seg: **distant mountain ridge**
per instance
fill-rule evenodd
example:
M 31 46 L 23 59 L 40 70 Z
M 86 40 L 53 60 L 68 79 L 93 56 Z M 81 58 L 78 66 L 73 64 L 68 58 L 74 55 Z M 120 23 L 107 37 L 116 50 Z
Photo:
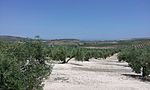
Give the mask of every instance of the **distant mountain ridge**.
M 11 42 L 16 41 L 21 41 L 32 40 L 29 38 L 22 37 L 14 36 L 10 36 L 4 35 L 0 35 L 0 40 L 7 41 L 13 41 Z
M 80 44 L 80 40 L 76 39 L 58 39 L 48 40 L 42 39 L 40 40 L 48 44 L 49 45 L 79 45 Z M 0 41 L 7 41 L 14 42 L 19 41 L 23 41 L 34 40 L 30 38 L 29 38 L 14 36 L 12 36 L 0 35 Z
M 77 45 L 86 46 L 105 46 L 109 45 L 107 46 L 118 45 L 127 45 L 136 44 L 140 44 L 140 46 L 142 42 L 142 46 L 144 44 L 148 44 L 149 46 L 150 42 L 150 38 L 132 38 L 134 39 L 120 40 L 96 40 L 98 41 L 92 40 L 94 41 L 90 40 L 86 40 L 72 39 L 58 39 L 48 40 L 42 39 L 40 40 L 48 44 L 49 45 L 74 45 L 79 46 Z M 18 41 L 23 41 L 34 40 L 30 38 L 29 38 L 14 36 L 10 36 L 0 35 L 0 41 L 9 41 L 13 42 Z

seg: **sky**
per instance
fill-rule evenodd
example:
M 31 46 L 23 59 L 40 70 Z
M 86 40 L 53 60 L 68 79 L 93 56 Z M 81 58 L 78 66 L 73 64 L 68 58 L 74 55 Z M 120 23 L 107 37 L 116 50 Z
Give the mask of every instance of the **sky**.
M 141 38 L 150 37 L 150 0 L 0 0 L 0 35 L 6 35 L 26 37 L 32 38 L 37 35 L 44 39 L 57 39 L 70 38 L 86 40 L 113 40 L 120 39 Z

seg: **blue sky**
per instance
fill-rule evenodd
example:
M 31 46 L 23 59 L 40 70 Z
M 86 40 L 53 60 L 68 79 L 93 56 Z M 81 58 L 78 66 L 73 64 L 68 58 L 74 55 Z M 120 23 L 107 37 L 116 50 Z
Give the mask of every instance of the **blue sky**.
M 42 38 L 46 39 L 50 39 L 69 38 L 98 40 L 102 40 L 123 39 L 143 37 L 150 37 L 150 0 L 0 0 L 0 35 L 8 35 L 28 37 L 33 37 L 37 35 L 38 35 Z

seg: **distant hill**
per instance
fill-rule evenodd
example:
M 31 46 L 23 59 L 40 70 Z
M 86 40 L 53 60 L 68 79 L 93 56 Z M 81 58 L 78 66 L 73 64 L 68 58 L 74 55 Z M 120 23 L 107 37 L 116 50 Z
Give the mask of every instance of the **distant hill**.
M 81 41 L 77 39 L 56 39 L 54 40 L 49 40 L 48 43 L 50 45 L 76 45 L 76 46 L 81 44 Z
M 76 39 L 61 39 L 47 40 L 41 39 L 41 40 L 49 45 L 79 45 L 80 44 L 80 40 Z M 21 41 L 25 41 L 32 40 L 34 39 L 21 37 L 13 36 L 9 36 L 1 35 L 0 37 L 0 41 L 7 41 L 12 42 Z
M 84 46 L 82 47 L 86 46 L 89 47 L 87 46 L 91 47 L 89 46 L 98 47 L 107 47 L 105 46 L 109 47 L 112 46 L 110 47 L 114 46 L 112 47 L 121 46 L 127 46 L 136 45 L 134 46 L 140 45 L 138 46 L 150 45 L 150 38 L 133 38 L 135 39 L 121 40 L 105 40 L 103 41 L 99 40 L 95 41 L 87 40 L 71 39 L 61 39 L 47 40 L 41 39 L 41 40 L 51 46 L 60 45 L 67 45 L 71 46 L 69 45 L 78 46 Z M 34 39 L 21 37 L 13 36 L 2 36 L 1 34 L 0 39 L 0 40 L 7 41 L 15 42 L 16 41 L 23 41 L 32 40 Z
M 32 39 L 22 37 L 12 36 L 2 36 L 4 35 L 0 36 L 0 40 L 3 41 L 13 41 L 11 42 L 17 41 L 21 41 L 30 40 Z

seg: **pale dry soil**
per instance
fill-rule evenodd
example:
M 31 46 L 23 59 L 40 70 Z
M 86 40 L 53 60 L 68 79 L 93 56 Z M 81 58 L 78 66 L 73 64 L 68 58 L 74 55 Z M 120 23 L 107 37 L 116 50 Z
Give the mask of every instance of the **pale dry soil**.
M 52 73 L 48 79 L 43 83 L 45 83 L 44 90 L 150 90 L 150 82 L 142 81 L 139 79 L 133 78 L 127 75 L 136 75 L 137 74 L 133 73 L 131 69 L 129 68 L 127 63 L 123 62 L 118 62 L 116 55 L 113 56 L 108 58 L 104 60 L 104 59 L 99 60 L 93 59 L 92 59 L 88 62 L 81 62 L 73 60 L 72 60 L 67 64 L 55 64 Z M 126 75 L 124 75 L 125 73 Z

